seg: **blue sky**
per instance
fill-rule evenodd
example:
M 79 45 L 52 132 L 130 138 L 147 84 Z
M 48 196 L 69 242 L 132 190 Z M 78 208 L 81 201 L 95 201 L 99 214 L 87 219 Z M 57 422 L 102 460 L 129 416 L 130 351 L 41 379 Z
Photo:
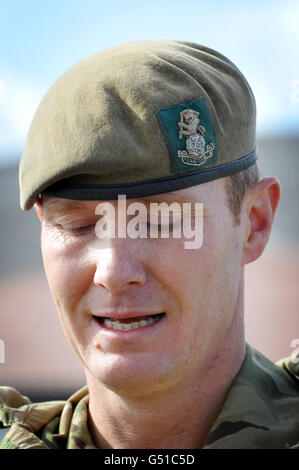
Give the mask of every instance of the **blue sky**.
M 22 150 L 27 132 L 36 107 L 46 91 L 59 76 L 79 60 L 98 51 L 124 42 L 145 39 L 177 39 L 195 42 L 214 48 L 230 58 L 243 72 L 250 84 L 256 97 L 258 113 L 258 134 L 263 135 L 276 135 L 299 134 L 299 0 L 226 1 L 176 0 L 127 1 L 75 0 L 0 0 L 0 164 L 6 164 L 13 155 L 18 156 Z

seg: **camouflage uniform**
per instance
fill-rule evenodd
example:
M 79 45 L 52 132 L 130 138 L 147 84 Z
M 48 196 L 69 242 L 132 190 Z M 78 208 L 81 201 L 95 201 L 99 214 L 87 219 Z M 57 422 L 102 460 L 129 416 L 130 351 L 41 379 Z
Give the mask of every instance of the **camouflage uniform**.
M 247 344 L 245 358 L 241 368 L 234 380 L 223 407 L 207 438 L 204 449 L 290 449 L 299 448 L 299 373 L 296 369 L 297 363 L 292 364 L 290 360 L 281 360 L 278 367 Z M 11 427 L 3 438 L 0 449 L 92 449 L 96 448 L 88 429 L 88 390 L 85 386 L 66 401 L 56 401 L 31 404 L 28 399 L 9 387 L 0 387 L 0 426 Z

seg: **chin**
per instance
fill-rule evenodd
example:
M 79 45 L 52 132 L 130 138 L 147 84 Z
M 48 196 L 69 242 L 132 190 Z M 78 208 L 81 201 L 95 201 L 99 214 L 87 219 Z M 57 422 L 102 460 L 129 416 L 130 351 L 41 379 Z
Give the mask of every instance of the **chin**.
M 139 395 L 139 392 L 144 397 L 146 391 L 150 392 L 161 389 L 162 385 L 167 383 L 171 375 L 170 364 L 166 367 L 165 361 L 161 362 L 161 358 L 155 357 L 156 361 L 144 355 L 124 355 L 110 354 L 108 358 L 90 358 L 88 366 L 87 383 L 95 378 L 102 385 L 112 390 L 116 393 L 121 394 Z M 174 377 L 178 374 L 174 371 Z

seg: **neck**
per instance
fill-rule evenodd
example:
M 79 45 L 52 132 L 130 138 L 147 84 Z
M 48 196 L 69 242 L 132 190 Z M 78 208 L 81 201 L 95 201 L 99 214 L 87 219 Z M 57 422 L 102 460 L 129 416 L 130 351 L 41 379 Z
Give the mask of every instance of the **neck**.
M 192 377 L 188 383 L 184 382 L 181 386 L 150 395 L 138 394 L 124 396 L 108 388 L 100 382 L 86 369 L 86 376 L 90 395 L 89 410 L 89 426 L 95 444 L 100 448 L 145 448 L 167 449 L 176 448 L 199 448 L 203 447 L 211 428 L 220 412 L 232 383 L 243 362 L 245 350 L 243 315 L 240 315 L 240 308 L 234 317 L 229 331 L 224 341 L 203 371 L 196 377 Z

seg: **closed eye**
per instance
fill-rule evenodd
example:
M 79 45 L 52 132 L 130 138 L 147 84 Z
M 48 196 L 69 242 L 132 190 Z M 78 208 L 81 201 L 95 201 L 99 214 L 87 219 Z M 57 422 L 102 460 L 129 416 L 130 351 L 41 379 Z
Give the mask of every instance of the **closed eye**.
M 94 230 L 95 228 L 95 224 L 90 224 L 88 225 L 84 225 L 76 227 L 60 226 L 61 230 L 62 230 L 66 233 L 73 235 L 83 235 L 88 233 Z

